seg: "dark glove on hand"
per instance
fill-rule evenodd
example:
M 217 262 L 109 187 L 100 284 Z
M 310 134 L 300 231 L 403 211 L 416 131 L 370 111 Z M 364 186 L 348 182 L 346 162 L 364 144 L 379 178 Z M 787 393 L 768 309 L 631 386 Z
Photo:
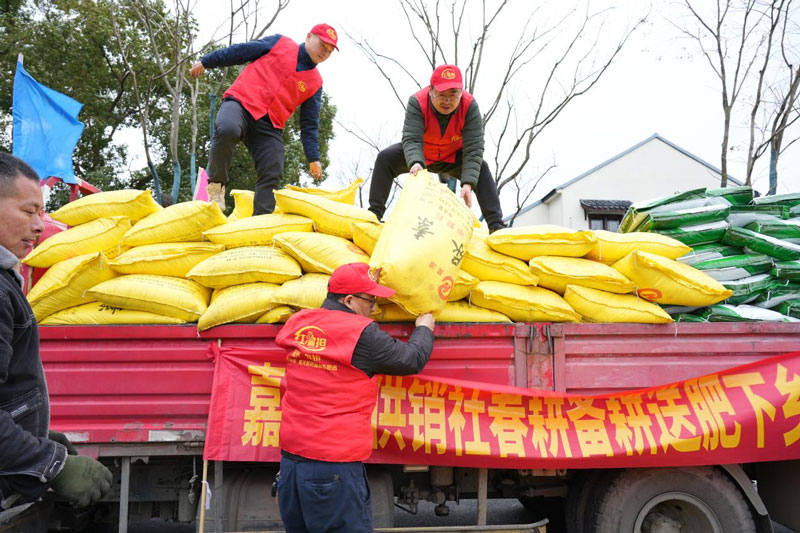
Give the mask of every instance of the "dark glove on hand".
M 68 455 L 63 469 L 55 479 L 51 487 L 57 494 L 65 498 L 77 507 L 85 507 L 95 503 L 110 492 L 112 480 L 112 473 L 103 465 L 97 461 L 88 457 L 76 455 Z
M 68 439 L 65 434 L 56 431 L 50 430 L 48 433 L 48 439 L 59 444 L 61 444 L 66 447 L 67 453 L 70 455 L 79 455 L 76 449 Z

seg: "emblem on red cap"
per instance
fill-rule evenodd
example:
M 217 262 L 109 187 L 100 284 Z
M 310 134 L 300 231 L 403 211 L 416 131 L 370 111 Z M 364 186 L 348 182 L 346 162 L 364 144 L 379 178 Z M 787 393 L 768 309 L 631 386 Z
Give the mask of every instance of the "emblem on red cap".
M 327 35 L 332 39 L 335 41 L 337 40 L 337 36 L 336 31 L 332 28 L 328 28 L 326 31 Z
M 450 80 L 456 78 L 456 76 L 455 72 L 451 69 L 448 68 L 443 70 L 441 74 L 441 78 Z

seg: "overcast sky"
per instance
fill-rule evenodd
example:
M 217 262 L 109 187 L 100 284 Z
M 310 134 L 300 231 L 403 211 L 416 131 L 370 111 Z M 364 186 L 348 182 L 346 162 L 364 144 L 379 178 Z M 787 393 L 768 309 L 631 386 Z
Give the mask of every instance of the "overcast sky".
M 656 133 L 719 168 L 722 124 L 719 83 L 704 58 L 699 55 L 690 40 L 682 39 L 664 17 L 675 4 L 655 4 L 648 22 L 640 28 L 599 83 L 581 98 L 575 100 L 534 145 L 530 175 L 554 162 L 555 168 L 539 185 L 529 201 L 537 200 L 554 187 L 577 176 Z M 340 51 L 319 67 L 324 80 L 325 90 L 337 107 L 337 119 L 349 129 L 358 129 L 384 146 L 399 141 L 404 111 L 387 83 L 349 37 L 368 39 L 377 50 L 398 59 L 424 85 L 431 70 L 411 39 L 404 15 L 392 0 L 352 0 L 337 2 L 313 0 L 293 0 L 267 33 L 282 33 L 300 42 L 314 23 L 327 22 L 340 32 Z M 491 37 L 491 54 L 484 58 L 484 74 L 474 94 L 484 112 L 494 94 L 492 87 L 497 70 L 515 41 L 516 18 L 527 15 L 533 2 L 529 0 L 509 0 L 508 17 Z M 338 125 L 331 155 L 330 179 L 324 186 L 333 188 L 356 177 L 355 172 L 367 178 L 376 152 Z M 223 36 L 226 30 L 218 27 L 229 9 L 218 9 L 220 3 L 200 0 L 196 11 L 200 25 L 200 42 Z M 611 39 L 645 11 L 641 0 L 617 1 L 604 38 Z M 797 171 L 800 145 L 784 154 L 780 170 L 779 193 L 800 191 L 800 178 Z M 523 117 L 538 97 L 536 89 L 543 72 L 528 70 L 513 95 Z M 744 181 L 744 151 L 730 152 L 729 173 Z M 760 167 L 753 187 L 764 192 L 768 188 L 766 165 Z M 745 125 L 736 123 L 735 139 L 737 148 L 745 150 Z M 403 101 L 417 88 L 408 79 L 398 79 Z M 513 204 L 513 199 L 505 193 L 502 200 L 507 213 Z M 487 144 L 497 133 L 489 127 Z M 547 19 L 544 11 L 536 19 Z

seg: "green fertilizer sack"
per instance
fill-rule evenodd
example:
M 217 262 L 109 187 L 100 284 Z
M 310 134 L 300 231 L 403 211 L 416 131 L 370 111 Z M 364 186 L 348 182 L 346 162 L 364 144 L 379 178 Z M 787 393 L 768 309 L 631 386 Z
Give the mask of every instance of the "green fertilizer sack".
M 699 262 L 722 258 L 734 255 L 738 255 L 742 253 L 741 248 L 719 243 L 713 243 L 694 247 L 692 251 L 676 260 L 688 265 L 693 265 Z
M 742 247 L 755 252 L 768 255 L 780 261 L 787 261 L 800 259 L 800 244 L 791 243 L 786 241 L 758 233 L 744 228 L 735 227 L 731 227 L 724 233 L 723 242 L 730 245 Z
M 755 306 L 768 309 L 773 309 L 785 301 L 796 299 L 800 299 L 800 283 L 791 283 L 786 280 L 772 280 L 768 288 L 762 292 L 756 299 L 751 302 Z
M 706 195 L 710 197 L 715 196 L 722 197 L 729 201 L 731 205 L 746 205 L 750 204 L 754 197 L 754 195 L 752 187 L 746 186 L 740 186 L 736 187 L 730 187 L 711 189 L 707 189 Z
M 757 274 L 757 275 L 741 279 L 721 282 L 724 286 L 733 292 L 732 296 L 727 299 L 726 303 L 735 305 L 752 302 L 761 295 L 761 293 L 768 289 L 772 280 L 770 274 Z
M 776 311 L 784 315 L 796 318 L 800 318 L 800 299 L 792 299 L 783 302 L 774 309 Z
M 745 206 L 731 206 L 728 222 L 733 226 L 742 227 L 755 220 L 768 220 L 774 218 L 787 220 L 790 216 L 790 210 L 787 206 L 775 205 L 747 205 Z
M 664 211 L 654 211 L 646 214 L 636 230 L 645 232 L 665 230 L 688 226 L 695 226 L 720 221 L 726 219 L 730 212 L 730 205 L 706 205 L 698 207 L 684 209 Z
M 691 247 L 719 242 L 723 237 L 730 225 L 724 220 L 705 224 L 658 231 L 661 234 L 675 239 Z
M 676 315 L 671 315 L 675 323 L 680 322 L 701 323 L 708 321 L 701 316 L 690 314 L 678 314 Z
M 719 281 L 727 281 L 736 280 L 767 272 L 773 267 L 773 261 L 771 257 L 763 254 L 741 254 L 722 258 L 703 261 L 696 263 L 692 266 Z
M 800 322 L 800 319 L 784 315 L 778 312 L 753 306 L 745 305 L 738 305 L 718 304 L 710 307 L 704 312 L 700 316 L 711 322 L 759 322 L 763 321 L 786 322 Z
M 774 205 L 785 206 L 790 208 L 794 206 L 800 205 L 800 192 L 796 192 L 787 194 L 766 196 L 753 199 L 752 204 L 757 205 L 768 205 L 772 206 Z
M 784 240 L 795 239 L 800 239 L 800 221 L 784 220 L 774 219 L 776 220 L 756 220 L 746 225 L 744 228 L 759 233 Z
M 800 261 L 786 261 L 784 262 L 776 262 L 770 271 L 770 274 L 774 277 L 787 280 L 796 280 L 800 281 Z
M 629 207 L 620 225 L 619 232 L 624 233 L 635 231 L 648 212 L 656 208 L 665 206 L 671 204 L 684 204 L 679 207 L 673 205 L 672 209 L 680 209 L 694 207 L 699 207 L 705 205 L 706 188 L 699 188 L 663 197 L 636 202 Z M 683 203 L 697 199 L 697 202 L 691 203 Z

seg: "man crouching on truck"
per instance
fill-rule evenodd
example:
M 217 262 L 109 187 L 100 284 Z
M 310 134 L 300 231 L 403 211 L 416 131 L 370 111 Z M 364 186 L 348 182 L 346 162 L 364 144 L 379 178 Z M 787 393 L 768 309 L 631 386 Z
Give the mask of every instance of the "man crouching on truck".
M 281 462 L 278 484 L 279 509 L 287 532 L 332 532 L 353 533 L 373 531 L 371 503 L 364 461 L 371 455 L 373 438 L 371 416 L 377 401 L 378 374 L 407 375 L 420 373 L 432 353 L 434 320 L 431 314 L 420 315 L 407 343 L 394 339 L 369 318 L 375 306 L 376 297 L 391 297 L 396 291 L 379 284 L 371 277 L 367 263 L 350 263 L 337 268 L 328 282 L 328 295 L 321 308 L 300 311 L 289 319 L 276 338 L 277 344 L 287 350 L 286 391 L 283 397 L 280 434 Z
M 48 431 L 50 414 L 48 393 L 39 352 L 38 327 L 31 309 L 22 290 L 23 280 L 15 268 L 19 262 L 32 248 L 44 227 L 39 215 L 43 207 L 41 190 L 36 172 L 23 161 L 9 154 L 0 152 L 0 507 L 0 526 L 19 510 L 6 510 L 15 505 L 36 501 L 50 488 L 79 507 L 88 506 L 103 497 L 111 488 L 112 474 L 106 467 L 91 458 L 80 456 L 62 433 Z M 34 531 L 31 527 L 19 524 L 18 531 Z

